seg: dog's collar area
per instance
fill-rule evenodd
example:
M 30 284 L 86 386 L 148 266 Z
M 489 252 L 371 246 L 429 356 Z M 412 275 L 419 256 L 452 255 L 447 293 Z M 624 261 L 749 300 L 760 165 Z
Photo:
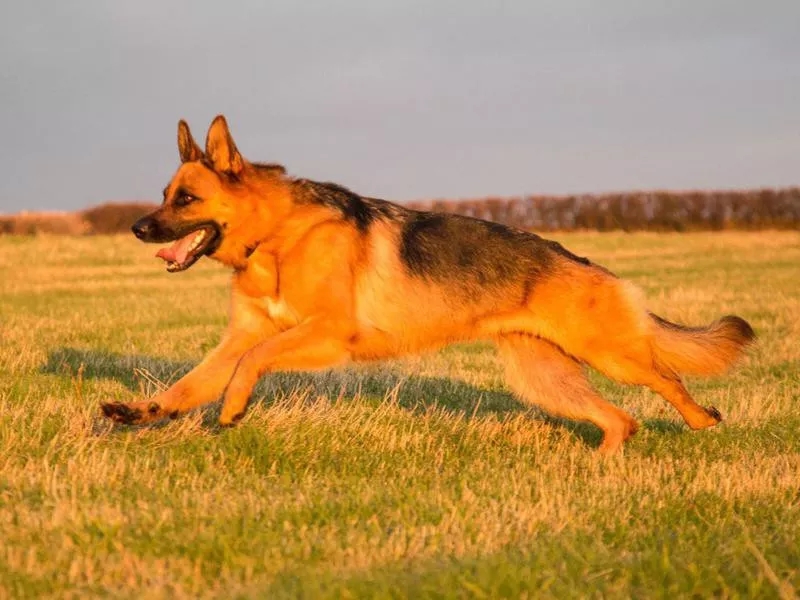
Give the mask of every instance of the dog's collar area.
M 261 243 L 261 241 L 257 241 L 253 245 L 249 245 L 245 247 L 245 258 L 249 259 L 249 258 L 257 249 Z

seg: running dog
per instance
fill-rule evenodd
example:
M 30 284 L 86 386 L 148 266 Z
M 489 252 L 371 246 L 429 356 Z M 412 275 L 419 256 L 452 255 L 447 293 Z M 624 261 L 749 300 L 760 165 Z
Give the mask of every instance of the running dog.
M 722 420 L 718 410 L 697 405 L 683 385 L 681 375 L 717 375 L 733 364 L 755 338 L 751 326 L 739 316 L 726 316 L 706 327 L 685 327 L 648 312 L 637 289 L 603 268 L 533 233 L 463 216 L 416 211 L 382 200 L 362 197 L 339 185 L 290 177 L 281 165 L 247 162 L 236 147 L 224 117 L 218 115 L 209 128 L 204 151 L 196 144 L 185 121 L 178 124 L 178 143 L 181 165 L 164 191 L 163 206 L 133 224 L 133 233 L 144 242 L 172 244 L 157 252 L 170 272 L 185 271 L 206 255 L 233 270 L 229 326 L 220 344 L 191 372 L 156 397 L 135 402 L 102 404 L 103 414 L 119 423 L 136 424 L 174 417 L 224 396 L 219 423 L 231 426 L 244 416 L 253 387 L 262 376 L 272 372 L 329 369 L 355 361 L 380 360 L 475 339 L 494 341 L 506 365 L 509 386 L 522 400 L 554 415 L 593 423 L 604 432 L 600 451 L 615 452 L 639 427 L 630 415 L 601 398 L 585 378 L 586 364 L 618 382 L 647 386 L 670 402 L 692 429 L 709 428 Z

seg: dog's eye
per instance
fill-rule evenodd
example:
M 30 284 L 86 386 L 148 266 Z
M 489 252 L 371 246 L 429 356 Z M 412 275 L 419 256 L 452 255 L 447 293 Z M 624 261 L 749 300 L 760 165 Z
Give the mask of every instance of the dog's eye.
M 179 206 L 185 206 L 189 204 L 198 200 L 197 198 L 188 194 L 181 194 L 175 199 L 175 204 Z

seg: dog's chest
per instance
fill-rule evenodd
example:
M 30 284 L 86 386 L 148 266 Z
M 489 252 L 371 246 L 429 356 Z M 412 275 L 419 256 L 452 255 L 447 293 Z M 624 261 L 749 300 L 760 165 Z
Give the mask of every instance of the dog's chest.
M 266 296 L 261 299 L 262 305 L 271 320 L 282 330 L 295 326 L 300 322 L 297 314 L 292 307 L 288 304 L 283 296 L 274 297 Z
M 260 254 L 249 262 L 248 268 L 240 273 L 237 280 L 237 286 L 247 295 L 255 299 L 260 308 L 275 325 L 282 331 L 295 326 L 301 321 L 295 309 L 287 302 L 278 285 L 278 274 L 274 257 L 267 254 Z

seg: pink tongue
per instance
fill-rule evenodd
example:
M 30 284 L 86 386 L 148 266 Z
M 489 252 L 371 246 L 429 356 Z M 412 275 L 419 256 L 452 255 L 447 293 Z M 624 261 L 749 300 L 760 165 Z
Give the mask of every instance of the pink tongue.
M 168 262 L 174 262 L 181 264 L 187 259 L 194 235 L 198 232 L 193 232 L 180 239 L 167 248 L 163 248 L 158 251 L 156 256 Z

